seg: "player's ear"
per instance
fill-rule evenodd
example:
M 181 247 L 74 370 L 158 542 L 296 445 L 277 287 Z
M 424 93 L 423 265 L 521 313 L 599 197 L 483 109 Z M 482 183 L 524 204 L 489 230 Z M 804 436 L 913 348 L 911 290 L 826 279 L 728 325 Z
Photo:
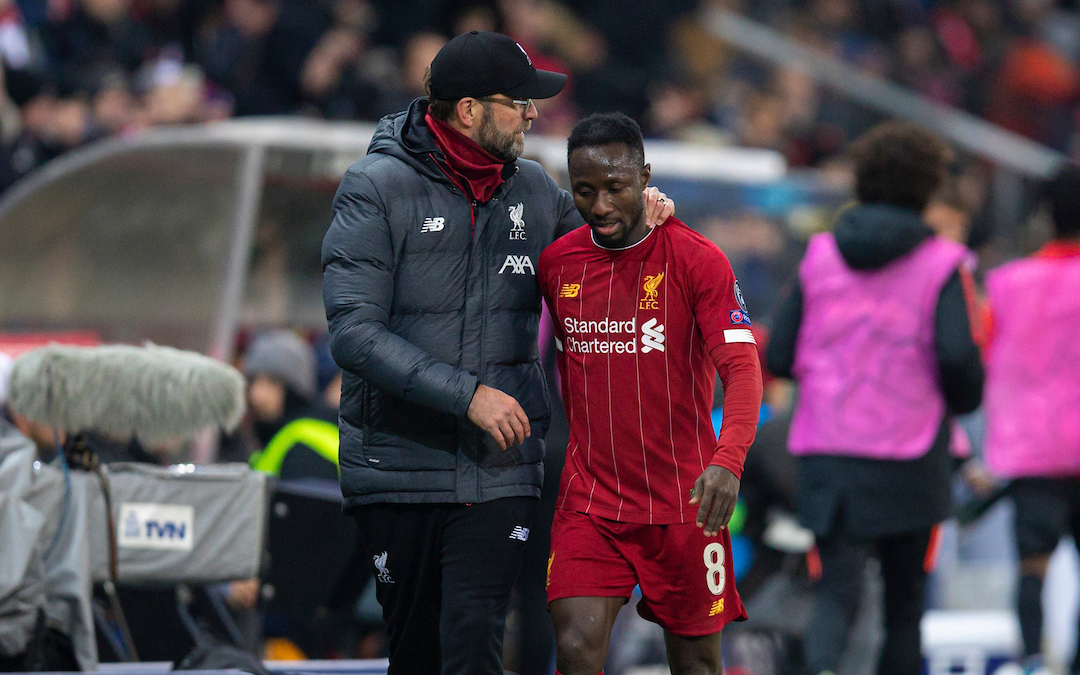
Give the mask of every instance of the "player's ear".
M 651 165 L 647 163 L 642 167 L 641 173 L 642 179 L 642 184 L 643 188 L 648 186 L 650 184 L 651 176 Z
M 482 107 L 477 99 L 470 97 L 466 97 L 459 100 L 456 105 L 455 110 L 459 123 L 466 128 L 470 128 L 480 121 L 479 117 L 482 113 Z

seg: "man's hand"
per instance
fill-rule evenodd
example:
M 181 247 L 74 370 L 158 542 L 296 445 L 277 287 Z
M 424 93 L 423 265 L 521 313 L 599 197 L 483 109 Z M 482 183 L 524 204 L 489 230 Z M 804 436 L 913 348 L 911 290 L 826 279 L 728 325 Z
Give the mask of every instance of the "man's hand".
M 716 536 L 722 528 L 726 527 L 735 509 L 741 481 L 728 469 L 710 464 L 696 481 L 691 493 L 690 505 L 700 504 L 697 517 L 697 527 L 704 527 L 704 535 L 708 537 Z
M 477 387 L 467 412 L 468 419 L 492 436 L 502 451 L 521 442 L 531 435 L 530 423 L 526 414 L 516 399 L 499 390 L 481 384 Z
M 646 220 L 646 224 L 650 229 L 656 225 L 663 224 L 667 218 L 673 215 L 675 210 L 674 203 L 655 187 L 647 187 L 644 191 Z

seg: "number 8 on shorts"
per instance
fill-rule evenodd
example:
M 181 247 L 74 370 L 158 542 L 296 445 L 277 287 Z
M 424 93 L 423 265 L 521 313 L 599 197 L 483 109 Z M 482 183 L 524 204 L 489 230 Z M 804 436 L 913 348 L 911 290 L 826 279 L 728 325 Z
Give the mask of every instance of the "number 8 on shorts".
M 706 576 L 706 581 L 711 592 L 715 595 L 721 595 L 724 590 L 726 581 L 725 556 L 725 551 L 723 545 L 717 542 L 713 542 L 706 546 L 703 553 L 704 563 L 707 569 Z

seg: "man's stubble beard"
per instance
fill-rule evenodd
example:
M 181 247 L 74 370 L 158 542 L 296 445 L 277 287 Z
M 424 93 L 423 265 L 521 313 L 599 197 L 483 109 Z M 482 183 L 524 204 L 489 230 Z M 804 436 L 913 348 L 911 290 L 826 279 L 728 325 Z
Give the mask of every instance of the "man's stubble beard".
M 498 128 L 493 119 L 493 113 L 489 104 L 485 102 L 485 113 L 476 138 L 477 143 L 485 150 L 501 161 L 508 163 L 520 157 L 524 149 L 524 139 L 517 139 L 517 132 L 525 132 L 529 126 L 530 122 L 524 119 L 514 133 L 504 133 Z
M 628 220 L 631 224 L 620 234 L 610 238 L 597 235 L 593 233 L 594 240 L 602 246 L 609 248 L 623 248 L 637 242 L 630 241 L 636 232 L 640 232 L 640 230 L 636 230 L 637 225 L 645 226 L 646 228 L 642 238 L 649 233 L 645 224 L 645 205 L 644 198 L 641 198 L 636 205 L 634 211 L 634 216 Z M 586 222 L 592 225 L 586 217 Z M 583 218 L 586 216 L 582 213 Z

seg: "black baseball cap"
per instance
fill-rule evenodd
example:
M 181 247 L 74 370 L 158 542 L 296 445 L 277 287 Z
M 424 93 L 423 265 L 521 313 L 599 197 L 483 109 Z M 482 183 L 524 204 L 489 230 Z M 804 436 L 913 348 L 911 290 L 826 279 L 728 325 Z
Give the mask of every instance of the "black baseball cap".
M 431 63 L 431 96 L 436 99 L 455 100 L 467 97 L 480 97 L 503 94 L 516 98 L 543 99 L 553 97 L 561 91 L 567 80 L 566 74 L 536 69 L 524 49 L 510 37 L 494 32 L 472 31 L 454 37 L 440 50 Z

